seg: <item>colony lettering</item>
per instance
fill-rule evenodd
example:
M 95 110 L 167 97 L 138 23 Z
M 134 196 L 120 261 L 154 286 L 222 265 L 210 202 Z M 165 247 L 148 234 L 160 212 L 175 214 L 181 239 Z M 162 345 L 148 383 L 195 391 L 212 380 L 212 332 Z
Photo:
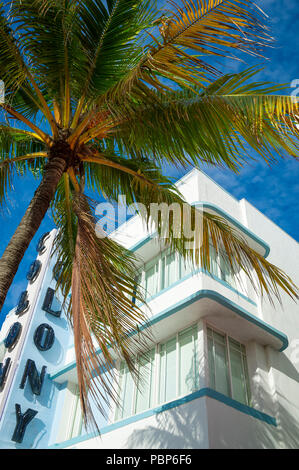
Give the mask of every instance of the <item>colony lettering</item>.
M 44 365 L 39 373 L 34 360 L 28 358 L 26 362 L 19 389 L 25 389 L 27 378 L 33 395 L 40 395 L 42 390 L 47 367 Z M 17 443 L 22 443 L 28 425 L 39 412 L 30 408 L 22 413 L 21 404 L 15 403 L 16 425 L 11 440 Z M 41 323 L 35 330 L 33 337 L 34 346 L 41 352 L 47 351 L 52 348 L 55 340 L 55 333 L 53 327 L 46 323 Z M 22 325 L 18 320 L 12 324 L 4 341 L 4 345 L 9 353 L 13 350 L 22 336 Z M 55 291 L 48 287 L 42 306 L 42 310 L 56 317 L 60 317 L 62 310 L 53 310 L 52 305 Z M 28 292 L 25 291 L 21 293 L 15 313 L 19 317 L 23 316 L 30 309 L 30 303 L 28 297 Z M 42 265 L 41 261 L 35 260 L 30 266 L 26 277 L 30 284 L 34 283 L 38 278 L 41 271 Z M 9 356 L 5 362 L 0 364 L 0 387 L 3 389 L 11 367 L 11 359 Z M 45 242 L 51 234 L 47 231 L 40 239 L 37 246 L 37 251 L 39 255 L 43 254 L 46 250 Z

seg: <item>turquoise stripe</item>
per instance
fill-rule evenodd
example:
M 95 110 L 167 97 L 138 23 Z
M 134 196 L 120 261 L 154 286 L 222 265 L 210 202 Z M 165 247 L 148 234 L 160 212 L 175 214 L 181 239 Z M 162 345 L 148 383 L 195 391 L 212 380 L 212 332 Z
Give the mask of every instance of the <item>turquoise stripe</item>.
M 177 303 L 169 309 L 166 309 L 150 319 L 147 325 L 144 325 L 139 329 L 142 330 L 176 313 L 182 309 L 187 307 L 201 298 L 208 298 L 217 302 L 233 311 L 240 316 L 250 322 L 256 325 L 279 339 L 282 343 L 281 351 L 285 350 L 288 346 L 288 339 L 286 335 L 253 315 L 238 305 L 218 293 L 211 290 L 207 290 L 203 289 L 191 295 L 187 298 Z
M 162 294 L 163 294 L 188 279 L 197 274 L 203 273 L 208 276 L 215 280 L 237 294 L 237 295 L 253 305 L 253 306 L 257 307 L 257 304 L 251 299 L 243 294 L 239 291 L 233 287 L 227 282 L 221 279 L 214 274 L 212 274 L 206 270 L 201 268 L 199 268 L 184 276 L 184 277 L 179 279 L 172 284 L 166 288 L 162 289 L 156 294 L 146 299 L 147 304 L 148 303 Z
M 216 400 L 241 412 L 273 426 L 277 426 L 276 419 L 269 415 L 241 403 L 210 388 L 202 388 L 202 389 L 178 399 L 159 406 L 141 413 L 135 415 L 104 427 L 101 431 L 101 435 L 106 434 L 115 430 L 126 426 L 132 423 L 145 419 L 149 417 L 180 406 L 202 397 L 208 397 Z M 48 448 L 55 449 L 63 448 L 80 443 L 98 436 L 96 433 L 90 433 L 85 435 L 74 438 L 59 444 L 54 444 Z
M 137 243 L 130 248 L 128 249 L 133 252 L 134 252 L 141 248 L 143 246 L 149 241 L 152 239 L 157 237 L 159 233 L 155 232 L 150 235 L 147 235 L 147 236 L 143 238 Z
M 215 291 L 202 289 L 198 291 L 167 309 L 154 316 L 145 324 L 140 327 L 138 331 L 142 331 L 147 328 L 176 313 L 202 298 L 208 298 L 217 302 L 233 311 L 238 315 L 259 327 L 273 336 L 277 337 L 281 341 L 282 345 L 279 351 L 282 352 L 288 347 L 288 339 L 286 335 L 244 309 Z M 49 379 L 54 380 L 61 375 L 76 367 L 76 361 L 74 361 L 56 373 L 51 375 Z M 139 332 L 135 331 L 131 334 L 132 336 Z M 101 352 L 99 348 L 96 352 L 98 354 Z

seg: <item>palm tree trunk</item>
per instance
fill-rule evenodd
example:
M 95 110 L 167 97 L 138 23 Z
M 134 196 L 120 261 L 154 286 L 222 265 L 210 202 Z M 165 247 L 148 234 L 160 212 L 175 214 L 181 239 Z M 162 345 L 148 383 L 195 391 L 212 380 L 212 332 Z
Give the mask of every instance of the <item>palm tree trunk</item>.
M 44 173 L 43 178 L 38 188 L 35 192 L 33 197 L 27 210 L 4 252 L 0 261 L 0 312 L 4 303 L 8 290 L 11 285 L 20 263 L 31 241 L 38 229 L 49 207 L 50 203 L 54 196 L 58 183 L 66 168 L 66 159 L 56 155 L 51 158 L 47 164 Z

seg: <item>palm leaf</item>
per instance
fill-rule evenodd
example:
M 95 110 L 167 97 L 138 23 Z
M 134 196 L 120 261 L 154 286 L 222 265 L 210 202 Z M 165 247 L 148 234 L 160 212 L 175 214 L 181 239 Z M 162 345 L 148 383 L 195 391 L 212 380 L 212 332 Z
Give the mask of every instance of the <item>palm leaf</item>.
M 220 0 L 205 0 L 201 1 L 183 0 L 183 6 L 179 5 L 172 0 L 170 0 L 171 11 L 165 11 L 165 16 L 161 18 L 160 26 L 161 40 L 152 44 L 146 64 L 151 68 L 179 83 L 185 80 L 199 84 L 198 78 L 203 74 L 213 71 L 206 62 L 189 52 L 194 50 L 201 56 L 215 55 L 229 58 L 230 50 L 237 50 L 256 55 L 260 55 L 263 49 L 270 39 L 260 10 L 249 0 L 238 0 L 234 1 Z
M 91 207 L 86 197 L 81 194 L 76 194 L 73 199 L 73 209 L 76 215 L 78 224 L 75 253 L 72 271 L 72 312 L 71 317 L 74 329 L 74 338 L 81 403 L 84 417 L 90 423 L 93 419 L 93 414 L 91 408 L 91 402 L 96 403 L 102 413 L 104 411 L 100 397 L 111 407 L 111 402 L 108 397 L 117 402 L 117 392 L 113 385 L 115 370 L 114 366 L 115 354 L 125 359 L 132 373 L 138 375 L 134 365 L 133 358 L 138 350 L 144 348 L 147 340 L 146 336 L 139 335 L 138 342 L 134 341 L 131 336 L 138 326 L 146 322 L 146 317 L 133 302 L 132 298 L 136 295 L 134 256 L 118 244 L 107 238 L 97 238 L 95 231 L 95 222 L 91 213 Z M 97 354 L 96 346 L 100 348 L 101 354 Z
M 78 9 L 81 2 L 69 1 L 36 0 L 32 1 L 27 0 L 20 2 L 16 0 L 12 2 L 11 16 L 17 28 L 18 42 L 22 44 L 23 53 L 34 67 L 34 71 L 43 95 L 51 99 L 55 98 L 62 107 L 65 103 L 66 93 L 66 84 L 71 86 L 72 93 L 75 97 L 84 64 L 84 55 L 75 32 L 78 28 Z
M 3 79 L 9 92 L 8 96 L 11 101 L 11 95 L 21 87 L 29 100 L 32 102 L 33 106 L 37 106 L 44 115 L 48 121 L 55 137 L 57 134 L 57 127 L 54 119 L 51 113 L 45 98 L 32 74 L 30 68 L 31 62 L 28 54 L 25 60 L 24 49 L 25 42 L 16 35 L 16 31 L 13 30 L 9 22 L 6 18 L 4 10 L 0 4 L 0 58 L 1 72 L 3 68 Z M 12 4 L 11 15 L 13 17 L 14 8 Z M 16 27 L 16 21 L 13 26 Z
M 12 189 L 12 182 L 15 174 L 24 175 L 29 171 L 36 176 L 40 176 L 44 166 L 44 158 L 40 158 L 45 149 L 44 145 L 38 140 L 33 138 L 30 132 L 27 132 L 4 125 L 0 125 L 0 205 L 4 205 L 8 191 Z
M 196 95 L 190 90 L 175 91 L 162 95 L 157 94 L 157 102 L 145 106 L 135 105 L 134 113 L 121 120 L 121 107 L 119 112 L 120 125 L 115 127 L 115 140 L 122 153 L 138 154 L 145 158 L 152 158 L 159 164 L 166 160 L 173 164 L 186 166 L 191 164 L 196 165 L 202 162 L 226 166 L 236 172 L 252 155 L 245 143 L 256 151 L 267 161 L 272 160 L 284 151 L 293 156 L 298 158 L 298 104 L 290 96 L 266 94 L 279 91 L 282 87 L 258 82 L 249 83 L 249 79 L 258 71 L 249 69 L 241 73 L 224 76 L 217 80 L 204 90 Z M 114 132 L 110 130 L 110 139 Z
M 244 272 L 253 287 L 262 298 L 266 294 L 271 302 L 273 296 L 280 300 L 279 287 L 292 297 L 297 298 L 298 288 L 286 274 L 250 247 L 245 238 L 227 222 L 223 218 L 204 211 L 200 212 L 185 201 L 170 179 L 162 175 L 162 173 L 149 162 L 142 162 L 144 172 L 140 172 L 140 176 L 146 175 L 146 182 L 141 178 L 112 167 L 103 167 L 95 164 L 89 169 L 87 181 L 92 189 L 98 188 L 107 196 L 116 200 L 118 194 L 128 195 L 127 203 L 137 202 L 143 205 L 144 210 L 138 212 L 147 225 L 148 229 L 152 232 L 156 231 L 163 245 L 167 245 L 176 250 L 186 259 L 198 266 L 202 267 L 211 273 L 212 269 L 210 262 L 210 245 L 215 249 L 216 253 L 222 253 L 227 257 L 233 275 L 240 279 L 240 272 Z M 161 217 L 153 218 L 151 212 L 153 204 L 159 205 L 164 202 L 168 207 L 176 207 L 180 212 L 180 220 L 183 221 L 185 216 L 183 208 L 187 206 L 187 212 L 190 216 L 191 227 L 195 227 L 195 218 L 199 216 L 199 232 L 193 241 L 193 249 L 185 248 L 190 245 L 190 241 L 181 230 L 178 238 L 177 222 L 170 211 L 170 217 L 165 220 Z M 131 159 L 128 163 L 122 158 L 122 165 L 132 169 L 133 163 Z M 196 244 L 196 237 L 203 236 L 200 246 Z M 115 192 L 111 189 L 116 186 Z M 107 179 L 102 178 L 103 173 Z
M 265 23 L 265 14 L 250 0 L 183 0 L 182 6 L 170 0 L 170 10 L 162 10 L 160 19 L 154 21 L 153 26 L 158 25 L 160 37 L 153 31 L 148 31 L 151 40 L 147 46 L 147 53 L 107 95 L 107 101 L 119 103 L 125 100 L 129 102 L 135 98 L 135 94 L 139 95 L 142 87 L 142 92 L 150 98 L 152 87 L 162 92 L 168 91 L 174 82 L 183 88 L 194 87 L 204 88 L 219 72 L 206 59 L 211 56 L 237 58 L 231 55 L 232 51 L 242 52 L 260 56 L 264 48 L 270 44 L 272 39 L 268 34 L 268 29 Z

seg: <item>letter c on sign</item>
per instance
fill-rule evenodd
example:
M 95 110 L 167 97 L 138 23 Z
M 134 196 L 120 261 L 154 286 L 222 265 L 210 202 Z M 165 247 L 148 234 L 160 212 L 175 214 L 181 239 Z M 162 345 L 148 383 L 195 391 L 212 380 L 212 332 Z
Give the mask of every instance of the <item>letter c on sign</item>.
M 55 338 L 55 334 L 53 328 L 49 325 L 45 323 L 43 323 L 38 326 L 34 334 L 34 342 L 37 348 L 41 351 L 46 351 L 50 349 L 53 345 Z

